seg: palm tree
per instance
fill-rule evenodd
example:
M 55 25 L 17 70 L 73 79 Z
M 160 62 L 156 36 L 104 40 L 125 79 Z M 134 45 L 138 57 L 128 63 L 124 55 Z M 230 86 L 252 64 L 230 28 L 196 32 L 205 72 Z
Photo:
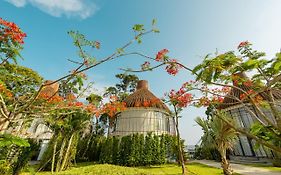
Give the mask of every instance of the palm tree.
M 218 112 L 212 116 L 212 118 L 208 120 L 198 117 L 195 120 L 197 124 L 199 124 L 204 132 L 203 136 L 201 138 L 201 146 L 205 147 L 206 148 L 214 148 L 218 150 L 221 156 L 221 165 L 223 169 L 223 173 L 226 175 L 231 175 L 233 172 L 230 167 L 229 161 L 227 160 L 226 155 L 226 151 L 228 150 L 232 150 L 236 139 L 237 139 L 237 132 L 220 118 L 223 118 L 234 124 L 234 120 L 226 115 L 227 114 L 220 112 Z
M 53 135 L 51 139 L 50 144 L 47 151 L 44 153 L 44 157 L 41 163 L 41 169 L 45 168 L 49 161 L 51 164 L 51 172 L 57 171 L 62 171 L 68 168 L 75 158 L 78 139 L 89 125 L 91 117 L 90 115 L 78 109 L 76 110 L 74 109 L 68 113 L 70 114 L 58 115 L 50 115 L 48 119 L 45 121 L 47 126 L 53 131 Z

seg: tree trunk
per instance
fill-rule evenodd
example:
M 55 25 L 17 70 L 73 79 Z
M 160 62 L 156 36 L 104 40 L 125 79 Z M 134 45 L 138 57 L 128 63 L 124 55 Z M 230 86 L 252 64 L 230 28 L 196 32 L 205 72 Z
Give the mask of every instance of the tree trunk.
M 0 133 L 5 133 L 3 132 L 7 130 L 10 123 L 8 119 L 7 121 L 4 117 L 4 119 L 0 121 Z
M 176 129 L 177 133 L 176 131 L 177 137 L 177 142 L 179 154 L 179 160 L 180 162 L 178 163 L 181 163 L 182 171 L 182 175 L 185 175 L 186 173 L 185 163 L 184 160 L 182 147 L 180 141 L 180 136 L 178 124 L 178 117 L 177 112 L 175 117 L 176 123 L 175 121 L 176 125 Z
M 51 168 L 51 172 L 53 175 L 54 170 L 55 158 L 56 154 L 57 142 L 57 138 L 54 143 L 53 152 L 52 161 Z
M 89 148 L 89 145 L 93 137 L 93 135 L 92 135 L 88 138 L 86 147 L 82 155 L 82 159 L 84 159 L 85 155 L 87 152 Z
M 61 165 L 61 169 L 59 170 L 64 170 L 66 163 L 69 157 L 69 153 L 72 143 L 73 138 L 75 133 L 72 133 L 72 134 L 68 143 L 68 146 L 66 151 L 65 154 L 63 161 Z
M 96 135 L 98 135 L 99 123 L 98 118 L 96 118 L 95 132 Z
M 222 150 L 220 151 L 221 157 L 221 166 L 223 170 L 224 175 L 232 175 L 233 173 L 233 169 L 232 171 L 229 163 L 229 162 L 226 157 L 226 150 Z
M 66 142 L 66 138 L 64 138 L 60 149 L 59 155 L 56 166 L 56 172 L 60 171 L 62 156 L 63 158 L 64 149 Z

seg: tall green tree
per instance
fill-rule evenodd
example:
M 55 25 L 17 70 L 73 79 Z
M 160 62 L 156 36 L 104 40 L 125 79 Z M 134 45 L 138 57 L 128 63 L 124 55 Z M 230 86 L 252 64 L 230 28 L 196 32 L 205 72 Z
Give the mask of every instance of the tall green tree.
M 104 92 L 104 96 L 117 96 L 120 101 L 123 101 L 129 94 L 130 93 L 135 91 L 137 84 L 137 83 L 139 80 L 139 79 L 136 75 L 132 74 L 128 74 L 124 73 L 125 74 L 118 74 L 114 76 L 119 79 L 119 83 L 115 84 L 115 86 L 112 86 L 107 88 L 105 94 Z
M 224 113 L 217 113 L 211 117 L 208 121 L 202 118 L 197 117 L 195 120 L 198 125 L 200 125 L 203 131 L 204 132 L 202 137 L 201 138 L 201 146 L 203 147 L 214 148 L 218 150 L 221 156 L 221 167 L 223 168 L 223 172 L 225 175 L 229 175 L 233 174 L 233 172 L 230 167 L 230 164 L 226 157 L 226 154 L 227 150 L 232 150 L 236 140 L 237 140 L 237 132 L 231 127 L 222 120 L 220 119 L 223 118 L 234 124 L 234 120 L 232 119 Z M 220 115 L 220 117 L 217 116 Z

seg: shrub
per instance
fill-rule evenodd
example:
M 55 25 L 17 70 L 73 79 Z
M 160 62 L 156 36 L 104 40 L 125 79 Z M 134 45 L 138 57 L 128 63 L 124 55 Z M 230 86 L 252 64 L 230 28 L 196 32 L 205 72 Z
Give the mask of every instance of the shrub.
M 78 142 L 78 149 L 77 160 L 82 161 L 93 161 L 97 162 L 128 166 L 136 166 L 157 165 L 166 163 L 168 161 L 177 160 L 178 152 L 176 144 L 176 139 L 174 136 L 164 135 L 158 136 L 150 134 L 145 135 L 141 134 L 136 134 L 120 137 L 115 136 L 111 137 L 97 136 L 90 136 Z M 86 150 L 80 150 L 82 149 L 88 149 Z
M 6 161 L 4 160 L 0 160 L 0 174 L 3 175 L 7 175 L 11 174 L 12 170 L 12 168 L 10 164 Z

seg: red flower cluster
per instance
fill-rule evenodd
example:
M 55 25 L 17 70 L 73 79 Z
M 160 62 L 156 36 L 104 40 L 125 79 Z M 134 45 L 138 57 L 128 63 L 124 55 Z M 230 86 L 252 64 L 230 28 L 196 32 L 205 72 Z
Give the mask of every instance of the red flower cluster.
M 247 41 L 243 41 L 245 42 L 241 42 L 238 46 L 238 49 L 244 47 L 248 46 L 249 45 L 251 44 Z
M 252 86 L 253 84 L 251 80 L 246 80 L 248 81 L 243 82 L 243 86 L 244 85 L 248 87 Z
M 91 104 L 87 104 L 89 105 L 85 106 L 85 110 L 90 113 L 93 114 L 95 114 L 97 111 L 96 106 L 95 106 Z
M 171 102 L 175 104 L 176 104 L 177 107 L 181 107 L 179 108 L 185 107 L 189 104 L 190 104 L 193 98 L 192 94 L 188 93 L 187 94 L 187 89 L 185 87 L 181 87 L 180 90 L 176 91 L 172 89 L 169 93 L 168 96 Z
M 6 21 L 1 18 L 0 19 L 0 41 L 4 40 L 8 40 L 10 39 L 14 42 L 16 42 L 22 44 L 24 43 L 24 40 L 22 40 L 26 37 L 26 33 L 22 32 L 20 28 L 14 23 Z
M 248 90 L 247 92 L 240 95 L 240 99 L 243 100 L 250 95 L 254 93 L 255 92 L 251 89 L 252 90 Z
M 210 98 L 208 98 L 204 96 L 205 97 L 202 97 L 198 100 L 197 105 L 206 107 L 209 106 L 211 101 L 208 99 Z
M 45 100 L 49 103 L 59 103 L 64 101 L 64 98 L 58 95 L 52 95 L 42 92 L 39 94 L 39 99 L 41 99 Z
M 114 117 L 117 113 L 125 110 L 126 108 L 126 104 L 125 102 L 113 101 L 115 102 L 110 102 L 105 104 L 96 114 L 96 117 L 99 117 L 101 113 L 102 114 L 106 114 L 105 113 L 109 115 L 110 117 Z
M 223 103 L 224 99 L 224 97 L 220 96 L 215 96 L 212 98 L 212 102 L 215 103 Z
M 210 90 L 208 89 L 205 90 L 210 91 L 211 91 L 211 92 L 216 94 L 219 95 L 225 95 L 230 92 L 231 88 L 229 87 L 224 87 L 220 88 L 214 88 Z
M 158 61 L 164 61 L 165 59 L 166 54 L 169 52 L 167 49 L 163 49 L 157 53 L 155 60 Z
M 54 105 L 60 108 L 67 109 L 80 109 L 85 111 L 91 114 L 96 114 L 98 111 L 96 107 L 92 104 L 85 104 L 82 102 L 77 101 L 77 96 L 76 98 L 74 94 L 70 94 L 68 95 L 64 98 L 58 95 L 50 96 L 49 94 L 41 92 L 38 98 L 47 102 L 46 106 L 47 105 Z
M 172 58 L 166 67 L 166 72 L 167 70 L 168 74 L 173 75 L 175 76 L 179 71 L 180 68 L 182 68 L 182 65 L 181 67 L 178 63 L 177 65 L 177 60 L 173 59 Z
M 12 92 L 5 87 L 1 82 L 0 85 L 0 93 L 6 96 L 6 97 L 11 98 L 13 96 Z

